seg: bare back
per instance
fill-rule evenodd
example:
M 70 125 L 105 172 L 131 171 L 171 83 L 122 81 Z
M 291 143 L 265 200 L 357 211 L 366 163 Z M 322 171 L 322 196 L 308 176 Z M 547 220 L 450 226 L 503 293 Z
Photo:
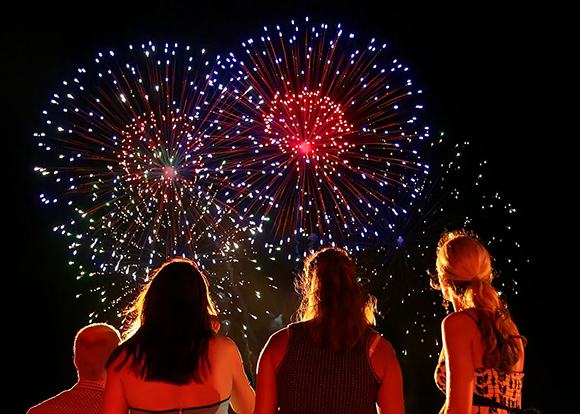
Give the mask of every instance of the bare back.
M 463 408 L 472 407 L 470 412 L 483 414 L 492 413 L 505 414 L 506 410 L 498 409 L 491 409 L 485 406 L 476 406 L 474 398 L 484 397 L 489 400 L 495 400 L 500 394 L 502 401 L 518 406 L 521 402 L 521 386 L 523 377 L 524 359 L 523 352 L 510 373 L 506 374 L 494 369 L 488 369 L 484 367 L 483 360 L 485 349 L 477 321 L 477 313 L 467 310 L 450 314 L 443 322 L 443 340 L 444 344 L 435 375 L 436 384 L 446 395 L 446 402 L 440 413 L 447 414 L 465 412 Z M 501 384 L 507 380 L 510 387 Z
M 485 347 L 482 340 L 482 336 L 477 323 L 479 316 L 476 311 L 464 310 L 463 312 L 468 315 L 474 320 L 472 325 L 469 321 L 468 323 L 470 327 L 467 331 L 472 336 L 473 352 L 473 361 L 474 367 L 481 369 L 484 367 L 483 360 L 483 356 L 485 352 Z M 523 372 L 524 368 L 524 346 L 520 339 L 521 354 L 519 359 L 512 369 L 512 371 Z
M 121 358 L 116 361 L 109 368 L 105 393 L 105 414 L 127 413 L 128 408 L 132 408 L 151 411 L 158 411 L 197 407 L 219 403 L 231 397 L 231 403 L 234 407 L 238 406 L 236 411 L 252 413 L 254 403 L 254 394 L 243 368 L 242 361 L 235 343 L 229 339 L 221 336 L 217 336 L 209 342 L 208 357 L 211 370 L 203 382 L 198 384 L 193 381 L 186 385 L 178 385 L 154 381 L 146 381 L 138 377 L 126 364 L 118 371 L 114 370 Z

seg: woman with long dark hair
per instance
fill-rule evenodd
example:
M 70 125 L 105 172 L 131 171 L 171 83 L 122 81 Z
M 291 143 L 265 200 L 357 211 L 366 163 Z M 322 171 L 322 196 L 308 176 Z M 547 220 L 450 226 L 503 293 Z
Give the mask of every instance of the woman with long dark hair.
M 244 370 L 241 357 L 237 347 L 233 341 L 216 333 L 218 329 L 215 306 L 211 298 L 207 280 L 194 262 L 181 258 L 168 261 L 153 273 L 152 277 L 128 312 L 132 319 L 125 339 L 109 358 L 103 414 L 139 414 L 153 412 L 199 414 L 227 413 L 230 404 L 237 413 L 252 413 L 254 406 L 255 396 Z
M 256 390 L 256 413 L 312 413 L 359 414 L 376 413 L 377 405 L 382 413 L 399 414 L 404 413 L 403 389 L 401 369 L 391 344 L 371 328 L 375 323 L 376 300 L 364 290 L 358 281 L 355 264 L 345 251 L 337 248 L 327 248 L 314 253 L 305 260 L 303 274 L 295 281 L 302 298 L 297 314 L 298 321 L 272 335 L 262 352 L 258 364 Z
M 525 337 L 521 336 L 505 304 L 492 284 L 494 273 L 491 255 L 485 246 L 472 234 L 466 231 L 445 232 L 439 240 L 436 263 L 437 274 L 432 275 L 431 285 L 435 288 L 441 290 L 444 301 L 453 305 L 454 311 L 442 321 L 443 347 L 435 375 L 436 384 L 446 395 L 445 404 L 441 410 L 442 414 L 506 413 L 521 408 Z

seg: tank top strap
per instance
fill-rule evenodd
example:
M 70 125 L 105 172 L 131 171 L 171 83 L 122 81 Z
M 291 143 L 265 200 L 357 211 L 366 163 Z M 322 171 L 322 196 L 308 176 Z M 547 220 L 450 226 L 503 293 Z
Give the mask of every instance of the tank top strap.
M 476 324 L 479 328 L 479 320 L 469 312 L 468 311 L 464 311 L 460 313 L 462 313 L 465 314 L 471 318 Z
M 372 331 L 372 332 L 369 339 L 372 338 L 371 343 L 369 349 L 369 354 L 368 352 L 369 357 L 369 359 L 372 355 L 381 338 L 381 336 L 379 333 Z

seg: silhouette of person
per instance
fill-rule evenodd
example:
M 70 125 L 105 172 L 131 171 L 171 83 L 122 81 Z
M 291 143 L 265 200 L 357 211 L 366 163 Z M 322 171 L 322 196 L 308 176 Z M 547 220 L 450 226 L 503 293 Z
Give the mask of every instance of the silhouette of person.
M 107 368 L 108 372 L 103 410 L 104 414 L 138 414 L 155 412 L 208 414 L 228 412 L 230 405 L 238 413 L 252 413 L 255 401 L 255 395 L 246 375 L 238 348 L 232 340 L 217 333 L 219 326 L 216 316 L 217 312 L 211 297 L 207 279 L 192 260 L 176 258 L 165 263 L 155 271 L 135 302 L 129 309 L 129 314 L 134 316 L 127 337 L 111 356 Z
M 113 350 L 117 347 L 121 339 L 118 330 L 106 323 L 95 323 L 86 326 L 79 330 L 75 337 L 73 349 L 75 367 L 77 371 L 78 381 L 73 387 L 29 409 L 27 414 L 100 414 L 103 406 L 105 383 L 107 374 L 105 368 L 106 363 Z
M 444 301 L 451 302 L 455 310 L 442 321 L 443 346 L 435 374 L 436 385 L 446 394 L 445 404 L 440 412 L 444 414 L 491 413 L 505 414 L 521 407 L 525 338 L 519 334 L 505 303 L 492 285 L 494 274 L 491 255 L 485 246 L 472 234 L 466 231 L 445 232 L 439 241 L 436 262 L 436 274 L 431 275 L 431 285 L 442 292 Z
M 400 364 L 390 343 L 371 328 L 375 323 L 376 299 L 367 293 L 358 282 L 355 264 L 345 251 L 337 248 L 324 248 L 306 258 L 302 275 L 296 279 L 296 286 L 302 297 L 298 313 L 298 321 L 276 332 L 270 337 L 259 358 L 256 387 L 256 414 L 285 413 L 305 413 L 364 414 L 377 412 L 377 405 L 383 414 L 404 414 L 403 382 Z

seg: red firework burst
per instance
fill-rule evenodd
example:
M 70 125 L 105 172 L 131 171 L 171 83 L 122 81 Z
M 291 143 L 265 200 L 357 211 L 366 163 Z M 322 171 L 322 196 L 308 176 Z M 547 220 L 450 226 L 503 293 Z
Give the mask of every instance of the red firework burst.
M 325 25 L 300 27 L 293 22 L 286 34 L 279 26 L 273 34 L 266 28 L 259 41 L 249 40 L 244 43 L 246 58 L 240 59 L 232 54 L 220 62 L 222 68 L 231 71 L 231 82 L 222 102 L 229 116 L 238 119 L 235 130 L 229 132 L 227 157 L 224 161 L 224 167 L 236 190 L 230 200 L 230 204 L 259 220 L 272 222 L 275 236 L 290 236 L 297 232 L 336 235 L 352 232 L 372 224 L 383 209 L 397 207 L 396 195 L 402 188 L 414 192 L 419 178 L 429 169 L 421 160 L 417 150 L 429 129 L 419 121 L 421 91 L 414 88 L 406 67 L 386 54 L 384 46 L 376 46 L 373 39 L 362 49 L 358 49 L 352 35 L 345 39 L 340 25 L 334 33 Z

